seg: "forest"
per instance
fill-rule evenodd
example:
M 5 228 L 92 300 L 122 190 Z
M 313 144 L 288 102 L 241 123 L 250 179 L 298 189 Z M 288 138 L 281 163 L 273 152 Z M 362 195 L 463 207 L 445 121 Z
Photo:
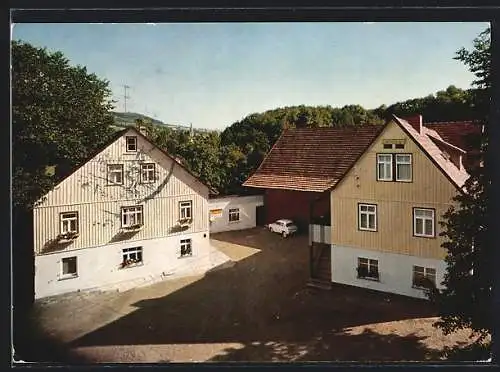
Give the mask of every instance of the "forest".
M 188 131 L 176 130 L 152 124 L 139 119 L 138 123 L 147 126 L 150 139 L 173 155 L 183 160 L 184 164 L 203 181 L 222 194 L 243 194 L 252 192 L 241 187 L 242 182 L 257 168 L 267 153 L 285 128 L 304 127 L 352 126 L 382 124 L 393 114 L 401 117 L 422 114 L 426 122 L 443 121 L 456 121 L 474 119 L 473 90 L 464 90 L 451 85 L 445 89 L 422 98 L 417 98 L 395 103 L 388 106 L 384 105 L 372 110 L 366 109 L 359 105 L 348 105 L 340 108 L 329 106 L 293 106 L 278 108 L 259 113 L 253 113 L 227 127 L 220 133 L 215 131 L 206 133 L 195 132 L 191 137 Z

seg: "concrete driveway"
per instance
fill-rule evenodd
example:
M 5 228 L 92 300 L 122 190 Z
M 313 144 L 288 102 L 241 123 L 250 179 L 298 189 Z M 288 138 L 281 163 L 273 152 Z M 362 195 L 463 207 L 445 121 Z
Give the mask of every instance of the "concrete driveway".
M 305 287 L 308 277 L 308 249 L 306 236 L 283 238 L 262 228 L 254 228 L 249 230 L 212 234 L 212 244 L 231 258 L 232 262 L 202 275 L 163 282 L 122 292 L 73 294 L 61 297 L 55 301 L 38 304 L 34 316 L 44 336 L 66 351 L 51 357 L 82 362 L 154 362 L 256 361 L 413 360 L 438 359 L 440 349 L 467 341 L 467 332 L 446 336 L 432 327 L 434 312 L 427 302 L 336 285 L 329 291 Z

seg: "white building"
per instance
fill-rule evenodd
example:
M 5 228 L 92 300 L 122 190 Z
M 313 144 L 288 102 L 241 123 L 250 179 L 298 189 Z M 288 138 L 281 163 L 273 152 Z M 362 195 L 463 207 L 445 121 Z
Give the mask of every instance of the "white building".
M 105 287 L 117 283 L 158 276 L 180 275 L 191 272 L 196 268 L 204 271 L 214 265 L 213 253 L 209 240 L 208 188 L 169 155 L 153 144 L 135 128 L 128 128 L 118 133 L 103 150 L 62 181 L 42 198 L 40 203 L 34 210 L 35 298 L 39 298 L 73 291 Z
M 259 208 L 264 207 L 263 195 L 254 195 L 250 196 L 228 196 L 209 199 L 210 227 L 210 231 L 213 233 L 226 231 L 246 229 L 256 227 Z

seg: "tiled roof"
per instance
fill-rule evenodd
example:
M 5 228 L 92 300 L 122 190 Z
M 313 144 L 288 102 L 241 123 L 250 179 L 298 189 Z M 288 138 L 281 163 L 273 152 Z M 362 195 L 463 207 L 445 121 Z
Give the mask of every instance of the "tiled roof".
M 424 126 L 437 132 L 443 140 L 456 146 L 468 152 L 472 150 L 475 150 L 468 140 L 471 134 L 481 134 L 481 125 L 478 124 L 471 121 L 457 121 L 455 122 L 443 122 L 423 123 Z
M 417 132 L 413 127 L 413 126 L 406 121 L 393 115 L 395 119 L 408 134 L 414 139 L 417 144 L 419 144 L 424 151 L 445 174 L 458 188 L 462 188 L 469 175 L 464 169 L 460 169 L 444 156 L 443 153 L 432 139 L 432 137 L 443 139 L 439 135 L 436 130 L 429 128 L 426 123 L 422 129 L 422 133 Z
M 361 127 L 333 128 L 329 127 L 313 128 L 298 128 L 285 130 L 254 174 L 243 184 L 244 186 L 266 188 L 321 192 L 327 190 L 335 185 L 355 163 L 383 129 L 382 125 L 369 125 Z

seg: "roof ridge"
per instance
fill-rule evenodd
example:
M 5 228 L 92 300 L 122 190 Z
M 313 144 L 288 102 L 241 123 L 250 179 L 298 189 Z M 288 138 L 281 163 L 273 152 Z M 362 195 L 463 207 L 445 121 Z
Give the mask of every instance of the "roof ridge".
M 475 120 L 471 119 L 466 119 L 468 120 L 454 121 L 440 121 L 424 122 L 423 124 L 424 126 L 428 124 L 437 124 L 454 123 L 472 123 L 476 122 Z

